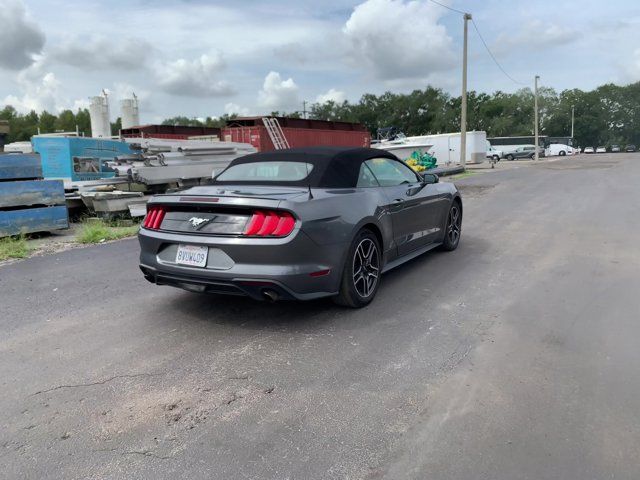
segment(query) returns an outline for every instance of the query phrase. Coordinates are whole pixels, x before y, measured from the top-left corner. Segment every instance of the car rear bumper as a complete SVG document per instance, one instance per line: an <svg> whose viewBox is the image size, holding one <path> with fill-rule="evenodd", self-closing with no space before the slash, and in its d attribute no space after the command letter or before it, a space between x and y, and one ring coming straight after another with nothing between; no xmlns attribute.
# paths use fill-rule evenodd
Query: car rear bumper
<svg viewBox="0 0 640 480"><path fill-rule="evenodd" d="M188 235L143 229L139 232L140 252L140 267L147 280L158 285L168 285L197 292L248 296L257 300L268 299L270 295L279 299L307 300L334 295L338 293L345 253L348 245L340 244L318 245L301 230L297 230L287 238L249 238ZM175 264L175 252L178 244L208 246L208 260L206 267L194 267Z"/></svg>

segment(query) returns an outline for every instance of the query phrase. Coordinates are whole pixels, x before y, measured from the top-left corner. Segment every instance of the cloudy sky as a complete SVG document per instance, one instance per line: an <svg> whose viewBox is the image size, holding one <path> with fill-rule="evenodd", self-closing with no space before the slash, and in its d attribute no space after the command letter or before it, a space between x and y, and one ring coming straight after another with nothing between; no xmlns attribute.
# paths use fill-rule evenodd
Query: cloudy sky
<svg viewBox="0 0 640 480"><path fill-rule="evenodd" d="M151 123L177 114L196 117L217 116L224 113L259 114L276 110L302 110L302 101L358 100L363 93L404 92L430 84L459 95L463 16L426 0L312 0L237 0L233 1L177 0L0 0L0 104L11 104L21 111L46 109L50 111L87 106L89 97L107 88L111 95L113 117L117 115L116 101L135 92L141 100L141 121ZM525 0L439 0L455 9L472 12L477 26L497 59L517 83L506 77L492 61L472 25L469 34L469 88L481 91L513 91L531 83L535 74L542 76L542 83L560 90L567 88L590 89L606 82L624 84L640 80L640 2L636 0Z"/></svg>

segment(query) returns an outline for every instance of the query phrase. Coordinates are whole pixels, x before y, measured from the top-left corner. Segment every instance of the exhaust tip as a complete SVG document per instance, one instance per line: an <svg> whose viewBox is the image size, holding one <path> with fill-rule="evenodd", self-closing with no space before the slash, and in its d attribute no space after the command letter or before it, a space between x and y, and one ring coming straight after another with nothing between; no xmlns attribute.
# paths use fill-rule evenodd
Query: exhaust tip
<svg viewBox="0 0 640 480"><path fill-rule="evenodd" d="M270 302L274 302L278 300L279 299L279 295L276 291L268 289L266 289L262 291L262 293L266 300Z"/></svg>

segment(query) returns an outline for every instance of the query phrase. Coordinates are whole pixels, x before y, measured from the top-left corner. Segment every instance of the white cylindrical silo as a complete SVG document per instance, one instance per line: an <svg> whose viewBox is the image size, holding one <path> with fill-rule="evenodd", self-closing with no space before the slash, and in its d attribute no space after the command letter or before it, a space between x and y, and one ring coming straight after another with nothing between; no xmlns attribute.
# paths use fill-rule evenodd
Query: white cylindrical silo
<svg viewBox="0 0 640 480"><path fill-rule="evenodd" d="M139 113L138 100L134 93L132 98L123 99L120 101L121 111L121 124L123 129L131 128L140 125L139 118Z"/></svg>
<svg viewBox="0 0 640 480"><path fill-rule="evenodd" d="M109 117L109 110L108 99L106 95L99 95L91 98L91 102L89 107L92 137L100 137L107 138L111 137L111 127Z"/></svg>

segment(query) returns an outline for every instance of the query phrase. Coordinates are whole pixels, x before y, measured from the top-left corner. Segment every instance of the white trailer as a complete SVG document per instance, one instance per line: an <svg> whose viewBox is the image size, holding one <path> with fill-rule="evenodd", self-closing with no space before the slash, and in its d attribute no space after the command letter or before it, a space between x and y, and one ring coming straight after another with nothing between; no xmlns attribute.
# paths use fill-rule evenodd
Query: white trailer
<svg viewBox="0 0 640 480"><path fill-rule="evenodd" d="M460 163L461 134L459 133L452 133L428 136L434 145L430 153L438 159L438 165L443 166ZM486 159L487 145L486 132L482 131L471 131L466 133L466 163L473 164L478 164L483 163Z"/></svg>

